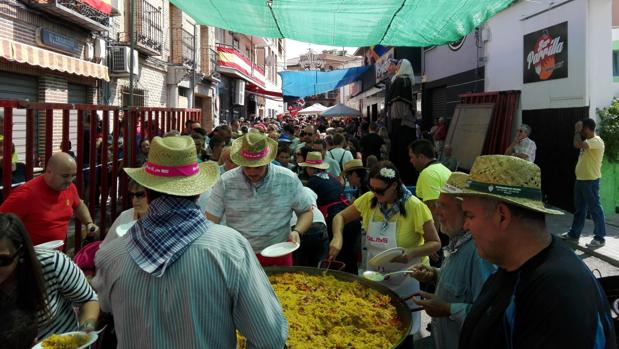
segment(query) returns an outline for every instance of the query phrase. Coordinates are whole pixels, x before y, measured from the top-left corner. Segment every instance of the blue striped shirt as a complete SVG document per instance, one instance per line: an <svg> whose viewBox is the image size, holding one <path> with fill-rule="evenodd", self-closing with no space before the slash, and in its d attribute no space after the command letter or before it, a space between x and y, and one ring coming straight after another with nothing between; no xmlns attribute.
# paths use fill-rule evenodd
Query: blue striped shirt
<svg viewBox="0 0 619 349"><path fill-rule="evenodd" d="M38 338L42 339L54 334L64 333L78 330L78 318L73 308L78 307L87 302L92 301L97 301L97 296L83 273L75 263L73 263L69 257L59 251L51 250L35 249L37 257L40 261L46 286L47 298L47 302L51 317L51 322L45 322L45 318L39 313L39 323Z"/></svg>
<svg viewBox="0 0 619 349"><path fill-rule="evenodd" d="M248 348L283 348L287 337L287 322L269 281L246 240L234 230L214 223L207 232L193 242L163 276L155 277L141 270L130 257L127 248L128 237L124 236L114 240L100 249L95 260L98 275L91 282L98 292L102 311L111 312L114 318L119 349L218 348L236 348L236 329L248 339Z"/></svg>
<svg viewBox="0 0 619 349"><path fill-rule="evenodd" d="M312 209L313 200L305 191L301 182L293 172L281 166L269 164L267 173L260 183L255 184L250 182L242 172L242 168L238 167L223 174L212 189L206 211L217 217L226 216L226 225L236 230L249 240L253 250L257 253L269 245L286 241L290 232L290 218L293 213L301 214Z"/></svg>

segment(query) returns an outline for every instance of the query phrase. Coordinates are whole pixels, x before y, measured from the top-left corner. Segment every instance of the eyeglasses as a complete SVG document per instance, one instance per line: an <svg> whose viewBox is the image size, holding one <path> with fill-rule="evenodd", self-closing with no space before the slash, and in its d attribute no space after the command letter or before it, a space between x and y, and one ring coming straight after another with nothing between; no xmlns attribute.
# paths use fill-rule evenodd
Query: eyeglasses
<svg viewBox="0 0 619 349"><path fill-rule="evenodd" d="M128 196L131 200L134 197L138 199L141 199L145 197L146 196L146 192L144 191L141 191L137 192L130 192L129 191Z"/></svg>
<svg viewBox="0 0 619 349"><path fill-rule="evenodd" d="M526 133L526 130L522 130L522 129L517 132L521 133Z"/></svg>
<svg viewBox="0 0 619 349"><path fill-rule="evenodd" d="M300 135L301 137L306 136L313 136L314 134L315 133L311 133L301 132Z"/></svg>
<svg viewBox="0 0 619 349"><path fill-rule="evenodd" d="M5 267L10 265L20 253L22 248L22 246L21 246L11 255L0 255L0 267Z"/></svg>
<svg viewBox="0 0 619 349"><path fill-rule="evenodd" d="M387 187L380 189L374 188L370 186L369 189L372 192L376 195L383 196L387 190L392 186L390 185L387 186Z"/></svg>

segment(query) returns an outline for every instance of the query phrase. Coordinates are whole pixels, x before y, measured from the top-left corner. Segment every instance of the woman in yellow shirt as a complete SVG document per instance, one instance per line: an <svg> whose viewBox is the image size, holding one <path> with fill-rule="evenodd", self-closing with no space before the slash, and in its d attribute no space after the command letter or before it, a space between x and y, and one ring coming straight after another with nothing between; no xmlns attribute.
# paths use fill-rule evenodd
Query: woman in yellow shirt
<svg viewBox="0 0 619 349"><path fill-rule="evenodd" d="M342 234L344 225L360 218L362 219L362 226L366 233L365 242L367 249L367 261L371 260L375 256L389 249L402 248L402 253L390 260L379 264L373 263L362 266L363 269L384 272L402 270L420 262L428 264L428 256L440 249L441 244L428 207L406 189L395 166L390 161L381 161L369 172L369 191L354 201L353 205L348 207L336 215L333 220L332 227L333 238L329 248L329 259L335 258L341 249L343 240ZM407 297L420 290L418 281L404 274L400 274L381 282L402 297ZM420 320L414 320L412 333L418 332ZM413 301L408 301L409 306L414 307ZM414 317L418 318L420 313L415 313Z"/></svg>

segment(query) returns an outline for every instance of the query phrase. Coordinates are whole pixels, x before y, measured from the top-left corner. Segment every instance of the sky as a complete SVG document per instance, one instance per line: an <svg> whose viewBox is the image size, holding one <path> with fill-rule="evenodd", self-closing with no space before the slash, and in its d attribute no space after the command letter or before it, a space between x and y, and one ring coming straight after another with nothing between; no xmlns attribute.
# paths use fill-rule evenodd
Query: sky
<svg viewBox="0 0 619 349"><path fill-rule="evenodd" d="M312 44L289 39L286 39L286 60L296 57L300 56L302 54L307 53L309 47L316 52L320 53L324 50L331 49L337 49L341 51L342 47L338 47ZM353 54L357 47L344 47L348 54Z"/></svg>

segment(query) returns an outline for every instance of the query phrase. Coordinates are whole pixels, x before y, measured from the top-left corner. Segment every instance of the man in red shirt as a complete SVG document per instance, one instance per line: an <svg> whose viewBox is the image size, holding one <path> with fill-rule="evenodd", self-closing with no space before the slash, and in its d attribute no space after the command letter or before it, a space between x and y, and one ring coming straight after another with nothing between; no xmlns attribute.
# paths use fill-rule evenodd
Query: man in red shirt
<svg viewBox="0 0 619 349"><path fill-rule="evenodd" d="M0 207L0 213L14 213L22 220L34 245L54 240L66 240L69 221L74 213L81 222L86 225L89 237L95 237L99 229L94 223L86 205L79 197L76 186L72 183L76 176L77 168L75 160L68 153L56 152L48 161L45 174L29 181L12 192Z"/></svg>

